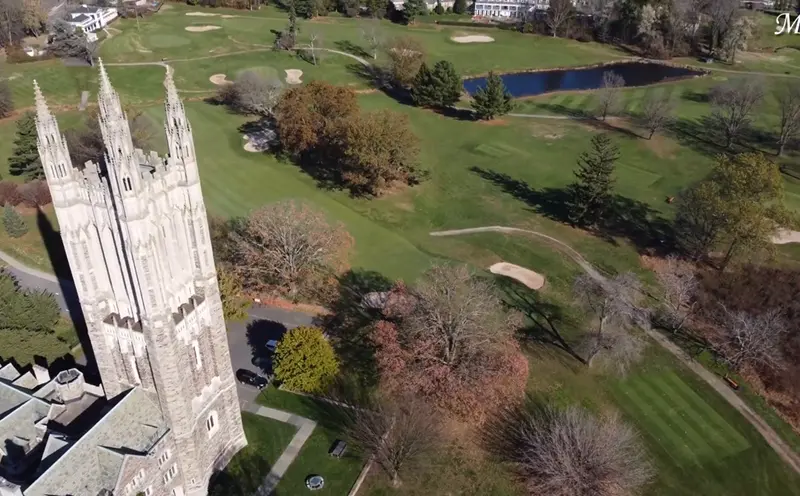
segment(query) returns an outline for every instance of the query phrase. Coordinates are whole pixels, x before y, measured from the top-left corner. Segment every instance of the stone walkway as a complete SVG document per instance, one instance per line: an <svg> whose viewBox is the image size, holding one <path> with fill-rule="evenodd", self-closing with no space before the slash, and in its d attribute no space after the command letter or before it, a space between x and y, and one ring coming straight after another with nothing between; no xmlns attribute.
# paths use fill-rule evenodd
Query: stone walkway
<svg viewBox="0 0 800 496"><path fill-rule="evenodd" d="M291 464L295 459L315 428L317 423L307 418L272 408L250 404L244 408L248 412L297 426L298 430L288 445L273 466L261 485L256 492L256 496L268 496L272 493Z"/></svg>

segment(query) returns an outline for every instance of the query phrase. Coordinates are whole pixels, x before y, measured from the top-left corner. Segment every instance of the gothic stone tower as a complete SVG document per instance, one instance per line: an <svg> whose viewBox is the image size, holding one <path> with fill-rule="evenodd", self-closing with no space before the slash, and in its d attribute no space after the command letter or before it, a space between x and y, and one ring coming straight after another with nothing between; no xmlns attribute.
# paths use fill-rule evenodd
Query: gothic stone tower
<svg viewBox="0 0 800 496"><path fill-rule="evenodd" d="M88 162L79 169L72 166L65 140L36 83L37 124L40 153L70 266L107 398L112 398L132 388L142 388L158 401L175 443L180 477L188 495L205 495L210 474L226 464L234 453L246 445L231 362L191 128L169 71L166 78L166 134L169 152L166 158L134 148L126 115L100 61L99 119L106 150L104 165Z"/></svg>

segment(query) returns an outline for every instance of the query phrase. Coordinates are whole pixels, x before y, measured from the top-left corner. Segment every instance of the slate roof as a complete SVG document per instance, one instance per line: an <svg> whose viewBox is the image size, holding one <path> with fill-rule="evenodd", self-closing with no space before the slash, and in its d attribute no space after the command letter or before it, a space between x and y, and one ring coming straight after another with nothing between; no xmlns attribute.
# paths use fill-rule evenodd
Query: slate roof
<svg viewBox="0 0 800 496"><path fill-rule="evenodd" d="M52 494L95 495L104 490L113 491L126 456L145 455L168 430L157 403L138 387L124 394L93 427L59 456L52 456L43 462L35 481L23 491L26 496L46 496Z"/></svg>

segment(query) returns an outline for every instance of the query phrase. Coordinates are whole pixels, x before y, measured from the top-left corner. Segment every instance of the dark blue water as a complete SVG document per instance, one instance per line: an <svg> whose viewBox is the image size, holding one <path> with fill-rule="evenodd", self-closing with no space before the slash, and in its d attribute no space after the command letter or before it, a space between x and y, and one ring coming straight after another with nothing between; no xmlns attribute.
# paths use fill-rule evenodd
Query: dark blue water
<svg viewBox="0 0 800 496"><path fill-rule="evenodd" d="M556 91L597 89L601 87L604 72L612 71L622 76L625 81L625 86L643 86L668 80L703 74L699 71L653 63L630 62L601 67L566 70L558 70L500 75L510 94L515 97L533 96ZM486 77L468 79L464 80L464 87L470 95L486 84Z"/></svg>

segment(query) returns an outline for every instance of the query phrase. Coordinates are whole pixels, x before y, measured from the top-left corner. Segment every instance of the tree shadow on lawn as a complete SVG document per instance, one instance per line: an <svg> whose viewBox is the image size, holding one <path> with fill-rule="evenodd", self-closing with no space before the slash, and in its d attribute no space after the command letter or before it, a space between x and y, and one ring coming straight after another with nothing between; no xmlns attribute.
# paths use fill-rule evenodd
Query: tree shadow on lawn
<svg viewBox="0 0 800 496"><path fill-rule="evenodd" d="M730 149L724 147L725 139L722 129L709 115L694 119L675 119L667 127L666 131L671 134L681 144L709 157L715 157L721 154L747 152L759 152L769 155L775 155L777 151L777 142L778 138L775 133L751 126L747 126L741 130Z"/></svg>
<svg viewBox="0 0 800 496"><path fill-rule="evenodd" d="M612 206L598 225L591 229L592 233L617 246L616 238L624 238L633 244L639 252L650 251L669 253L676 249L672 224L646 203L615 194ZM537 213L555 221L570 224L568 205L570 194L568 188L545 188L538 190L531 188L527 183L513 178L508 175L472 166L470 170L485 179L503 188L505 192L526 203Z"/></svg>
<svg viewBox="0 0 800 496"><path fill-rule="evenodd" d="M369 53L361 47L348 40L339 40L334 43L334 45L338 50L366 59L371 59L373 55Z"/></svg>
<svg viewBox="0 0 800 496"><path fill-rule="evenodd" d="M624 127L616 126L607 120L601 120L594 115L591 110L570 108L559 104L542 103L537 105L537 107L555 114L568 117L574 120L578 120L598 131L602 132L619 133L633 139L640 139L643 137L635 132ZM609 115L608 118L622 118L635 119L635 116L622 113L618 115Z"/></svg>
<svg viewBox="0 0 800 496"><path fill-rule="evenodd" d="M368 335L372 325L381 318L380 310L365 308L361 303L368 293L388 291L394 283L378 272L359 269L351 269L339 277L339 295L331 307L331 314L323 317L317 324L328 332L334 338L334 346L346 371L351 372L363 387L370 388L377 385L377 367L374 356L374 348Z"/></svg>
<svg viewBox="0 0 800 496"><path fill-rule="evenodd" d="M252 452L246 448L236 455L224 470L216 472L210 478L208 489L208 496L251 496L263 484L266 476L270 473L271 465L264 456L256 452ZM277 496L278 492L273 490L269 496Z"/></svg>
<svg viewBox="0 0 800 496"><path fill-rule="evenodd" d="M474 112L470 109L454 107L432 108L423 108L415 105L411 96L411 92L405 88L400 88L391 83L391 78L386 69L373 65L367 66L357 63L347 65L348 71L363 80L373 88L380 91L397 102L405 106L417 108L423 110L429 110L445 117L466 121L472 121L476 120Z"/></svg>
<svg viewBox="0 0 800 496"><path fill-rule="evenodd" d="M580 363L585 364L585 360L574 349L571 343L562 335L560 327L569 326L575 327L581 324L570 316L565 314L560 306L547 301L537 292L505 277L499 277L496 282L497 286L501 289L504 295L504 303L509 307L517 310L526 316L531 325L519 329L517 333L518 337L522 343L537 343L554 347L564 352Z"/></svg>

